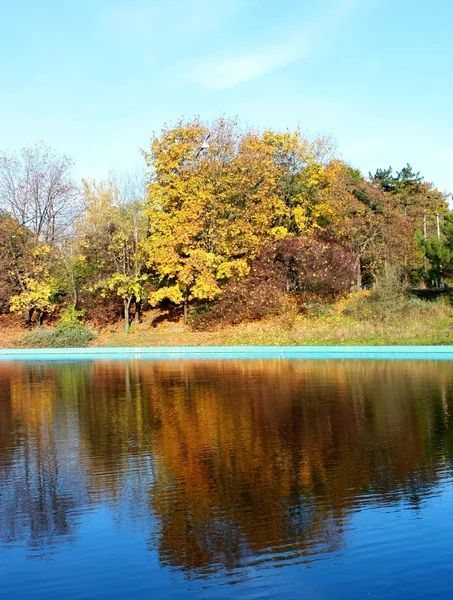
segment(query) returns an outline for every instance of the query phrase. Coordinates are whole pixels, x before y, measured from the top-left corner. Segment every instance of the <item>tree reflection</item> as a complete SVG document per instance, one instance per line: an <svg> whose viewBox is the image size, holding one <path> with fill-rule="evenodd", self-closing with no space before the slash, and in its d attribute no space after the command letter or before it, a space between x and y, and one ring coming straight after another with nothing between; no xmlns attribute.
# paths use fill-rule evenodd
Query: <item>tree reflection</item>
<svg viewBox="0 0 453 600"><path fill-rule="evenodd" d="M441 456L432 453L432 443L442 432L431 423L440 401L439 380L451 386L451 377L444 365L430 365L421 376L418 364L364 363L315 363L268 361L263 362L209 365L205 363L157 366L149 377L153 384L148 391L155 429L153 450L164 478L155 484L152 495L153 506L160 517L159 550L164 563L191 569L219 562L226 565L239 564L245 554L265 555L279 551L280 546L294 555L307 556L340 547L345 518L350 510L365 503L405 501L417 505L437 481ZM237 532L234 560L223 548L219 533L227 527Z"/></svg>
<svg viewBox="0 0 453 600"><path fill-rule="evenodd" d="M1 540L25 539L44 548L75 531L77 521L89 507L107 504L117 520L135 524L149 532L149 547L157 549L163 564L191 573L208 574L212 569L233 569L261 561L311 560L320 554L341 548L349 514L363 506L400 503L418 509L436 489L437 484L453 464L453 430L451 419L453 380L449 363L370 361L257 361L91 362L68 365L4 365L0 370L0 392Z"/></svg>
<svg viewBox="0 0 453 600"><path fill-rule="evenodd" d="M58 540L67 538L74 530L77 513L85 502L84 474L77 457L80 452L80 439L77 421L70 418L64 399L58 398L58 382L64 375L64 371L57 372L46 366L13 365L7 369L2 368L2 382L0 400L0 412L5 419L0 430L0 466L1 470L0 507L2 517L0 521L0 539L10 542L26 540L31 548L50 550Z"/></svg>

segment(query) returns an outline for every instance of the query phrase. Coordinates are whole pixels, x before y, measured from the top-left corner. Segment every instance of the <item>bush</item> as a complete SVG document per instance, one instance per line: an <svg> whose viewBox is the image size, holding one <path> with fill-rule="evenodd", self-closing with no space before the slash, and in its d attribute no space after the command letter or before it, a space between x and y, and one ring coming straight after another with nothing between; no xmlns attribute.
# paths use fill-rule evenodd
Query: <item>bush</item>
<svg viewBox="0 0 453 600"><path fill-rule="evenodd" d="M224 287L221 297L212 305L199 305L193 317L193 325L195 329L205 329L218 325L235 325L241 322L259 320L270 316L281 315L284 328L290 329L306 296L311 295L324 300L336 298L350 288L354 270L353 257L349 251L332 241L319 239L313 236L302 238L289 237L266 245L256 259L251 262L248 278L230 282ZM293 300L297 293L298 301Z"/></svg>
<svg viewBox="0 0 453 600"><path fill-rule="evenodd" d="M369 298L369 307L374 317L379 320L386 322L394 318L396 318L408 309L407 285L404 281L402 269L395 265L387 267L382 275L376 279L376 286Z"/></svg>
<svg viewBox="0 0 453 600"><path fill-rule="evenodd" d="M216 326L235 325L243 322L259 320L269 316L279 314L281 311L284 295L272 281L258 281L253 278L240 282L233 282L225 286L221 298L211 305L200 305L192 316L192 323L195 330L205 330Z"/></svg>
<svg viewBox="0 0 453 600"><path fill-rule="evenodd" d="M193 327L200 330L207 329L217 326L234 325L244 322L260 320L266 317L279 314L282 308L287 284L286 270L281 263L275 261L275 252L270 248L266 248L257 259L251 263L249 275L244 279L230 281L223 289L220 298L211 305L200 305L193 316Z"/></svg>
<svg viewBox="0 0 453 600"><path fill-rule="evenodd" d="M382 275L376 279L376 285L372 295L372 299L377 302L384 303L400 303L406 299L407 286L403 277L403 272L401 268L395 265L387 266L387 267Z"/></svg>
<svg viewBox="0 0 453 600"><path fill-rule="evenodd" d="M312 235L299 238L287 238L277 243L275 251L275 262L284 265L289 288L293 291L317 297L317 299L331 300L348 291L354 278L354 258L351 252L346 248L329 239L322 239Z"/></svg>
<svg viewBox="0 0 453 600"><path fill-rule="evenodd" d="M442 298L433 301L421 299L407 294L406 287L400 272L396 267L390 267L377 281L376 289L372 291L363 290L352 293L336 304L336 310L341 314L363 321L377 321L381 323L397 322L409 318L415 321L436 315L441 319L448 314L448 299Z"/></svg>
<svg viewBox="0 0 453 600"><path fill-rule="evenodd" d="M80 295L80 303L85 307L87 320L97 328L101 328L118 322L124 315L123 313L124 309L122 301L115 292L107 291L105 298L99 294L93 294L83 291Z"/></svg>
<svg viewBox="0 0 453 600"><path fill-rule="evenodd" d="M93 332L77 323L72 323L68 324L61 324L53 329L36 329L20 340L20 345L33 348L62 348L85 347L95 338Z"/></svg>
<svg viewBox="0 0 453 600"><path fill-rule="evenodd" d="M84 324L84 320L86 313L86 309L77 310L70 306L65 308L61 311L60 316L58 323L59 326L70 326L79 325L79 326Z"/></svg>

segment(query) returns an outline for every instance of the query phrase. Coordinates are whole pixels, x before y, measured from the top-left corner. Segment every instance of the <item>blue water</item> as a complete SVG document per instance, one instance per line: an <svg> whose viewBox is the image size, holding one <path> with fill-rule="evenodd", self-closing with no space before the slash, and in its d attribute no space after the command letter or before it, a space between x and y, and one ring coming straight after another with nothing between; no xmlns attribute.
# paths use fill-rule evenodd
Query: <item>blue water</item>
<svg viewBox="0 0 453 600"><path fill-rule="evenodd" d="M0 367L0 599L215 598L453 598L453 373L449 361L258 360L151 361L3 362Z"/></svg>

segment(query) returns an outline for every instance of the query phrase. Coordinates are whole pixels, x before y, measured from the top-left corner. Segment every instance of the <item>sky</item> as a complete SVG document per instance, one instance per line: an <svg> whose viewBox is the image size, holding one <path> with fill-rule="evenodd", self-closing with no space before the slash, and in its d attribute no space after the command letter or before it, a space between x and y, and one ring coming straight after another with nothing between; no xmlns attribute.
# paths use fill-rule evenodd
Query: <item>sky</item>
<svg viewBox="0 0 453 600"><path fill-rule="evenodd" d="M74 158L76 177L105 178L111 170L130 170L142 164L140 148L148 149L152 134L183 117L189 119L197 115L208 122L219 116L238 117L245 125L282 130L300 128L309 135L332 135L342 158L365 173L390 166L399 171L407 163L444 191L453 191L453 47L452 40L453 4L452 0L229 0L39 0L0 1L0 151L15 151L40 141Z"/></svg>

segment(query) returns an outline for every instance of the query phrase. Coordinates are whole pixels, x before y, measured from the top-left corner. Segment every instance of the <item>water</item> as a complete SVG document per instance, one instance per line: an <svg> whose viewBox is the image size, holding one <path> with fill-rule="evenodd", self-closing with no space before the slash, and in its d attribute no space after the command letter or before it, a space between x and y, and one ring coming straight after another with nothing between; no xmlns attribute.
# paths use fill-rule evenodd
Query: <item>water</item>
<svg viewBox="0 0 453 600"><path fill-rule="evenodd" d="M312 361L306 360L138 361L124 362L94 361L71 363L4 363L0 365L0 599L115 599L246 598L250 599L453 598L453 371L449 361Z"/></svg>

